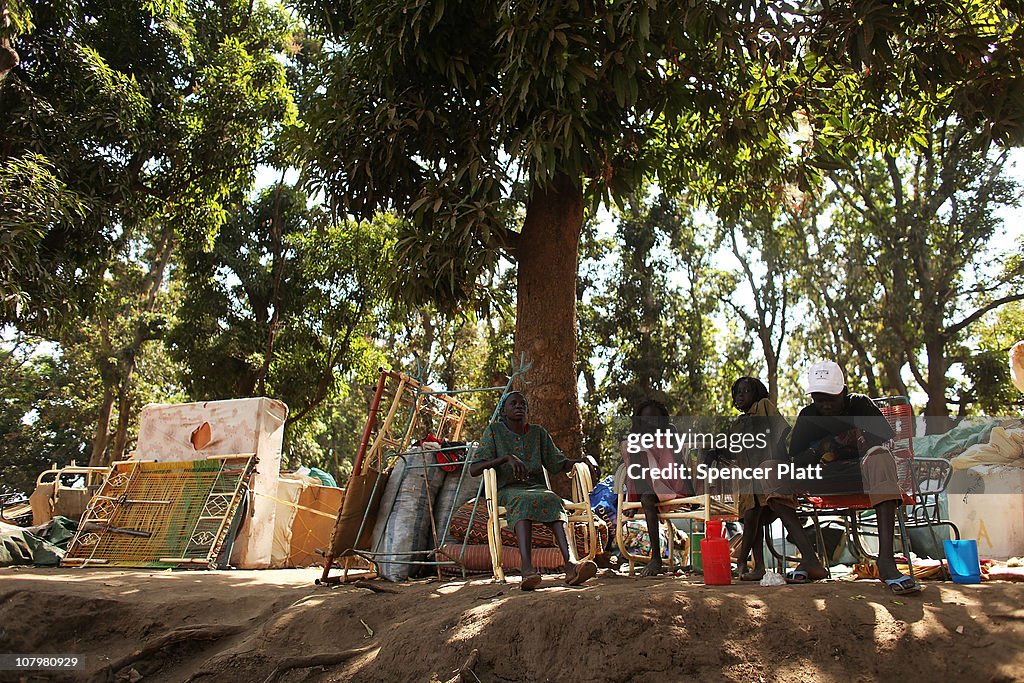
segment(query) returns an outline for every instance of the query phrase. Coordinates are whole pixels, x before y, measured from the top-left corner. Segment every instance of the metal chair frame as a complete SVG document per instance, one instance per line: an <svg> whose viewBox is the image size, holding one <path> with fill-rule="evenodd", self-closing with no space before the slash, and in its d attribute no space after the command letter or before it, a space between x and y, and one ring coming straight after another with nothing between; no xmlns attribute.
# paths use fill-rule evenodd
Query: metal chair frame
<svg viewBox="0 0 1024 683"><path fill-rule="evenodd" d="M911 576L914 572L911 556L912 544L908 529L928 527L934 540L938 541L934 528L938 525L948 525L953 536L959 540L959 530L953 522L941 519L938 504L951 475L951 469L945 460L928 458L915 459L912 446L913 418L907 397L887 397L874 400L897 434L887 445L893 452L898 465L903 464L905 469L900 481L903 504L897 507L898 535L900 546L907 559ZM853 543L853 549L859 559L877 559L877 554L864 543L864 536L877 536L877 528L868 496L855 495L807 497L797 516L813 519L819 556L826 568L829 564L821 528L822 519L838 519L843 522L846 534ZM771 554L784 562L799 561L798 557L780 556L773 546L769 545Z"/></svg>

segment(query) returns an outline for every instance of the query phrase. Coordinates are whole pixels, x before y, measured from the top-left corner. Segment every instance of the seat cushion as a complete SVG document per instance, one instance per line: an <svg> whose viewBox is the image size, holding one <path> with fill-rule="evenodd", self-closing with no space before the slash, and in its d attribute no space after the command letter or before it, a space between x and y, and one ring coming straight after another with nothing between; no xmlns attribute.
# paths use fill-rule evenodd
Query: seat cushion
<svg viewBox="0 0 1024 683"><path fill-rule="evenodd" d="M465 542L469 544L487 546L487 511L484 501L471 500L460 507L452 517L447 536L459 543ZM533 524L532 542L533 548L557 548L553 534L548 526L537 524ZM599 518L595 520L598 537L598 545L601 550L606 547L608 539L608 525ZM519 546L514 530L504 526L501 530L501 543L514 549ZM585 552L583 548L584 534L575 534L576 550L581 556Z"/></svg>
<svg viewBox="0 0 1024 683"><path fill-rule="evenodd" d="M489 549L486 544L467 544L462 555L462 562L467 574L492 574L492 565ZM532 555L532 563L536 571L543 573L551 573L564 571L564 565L560 552L555 548L534 548ZM517 547L502 546L502 567L507 572L518 572L521 568L521 558ZM458 560L463 548L461 544L449 544L442 546L439 559L449 559ZM447 575L461 575L461 569L457 566L442 566L442 572Z"/></svg>

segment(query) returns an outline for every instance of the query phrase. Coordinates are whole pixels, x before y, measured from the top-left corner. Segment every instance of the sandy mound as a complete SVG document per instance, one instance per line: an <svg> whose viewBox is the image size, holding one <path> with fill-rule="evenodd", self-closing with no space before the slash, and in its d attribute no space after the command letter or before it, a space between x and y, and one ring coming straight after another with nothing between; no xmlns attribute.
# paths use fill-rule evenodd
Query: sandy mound
<svg viewBox="0 0 1024 683"><path fill-rule="evenodd" d="M551 585L532 594L486 580L377 585L394 592L380 593L352 586L329 588L313 586L318 570L202 572L0 569L0 653L81 653L87 657L87 671L29 680L129 680L140 675L147 681L314 681L449 680L475 649L480 652L472 672L482 681L658 681L687 679L745 681L917 679L926 674L963 677L973 681L1011 681L1024 679L1024 585L998 582L977 586L931 583L922 595L896 598L872 581L767 588L748 584L709 588L677 579L638 579L605 575L581 590Z"/></svg>

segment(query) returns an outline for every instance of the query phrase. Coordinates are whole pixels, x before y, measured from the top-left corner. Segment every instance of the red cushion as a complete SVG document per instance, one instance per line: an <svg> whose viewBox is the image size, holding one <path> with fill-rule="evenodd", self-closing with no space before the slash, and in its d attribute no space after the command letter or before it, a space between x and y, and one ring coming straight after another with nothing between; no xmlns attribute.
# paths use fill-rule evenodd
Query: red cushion
<svg viewBox="0 0 1024 683"><path fill-rule="evenodd" d="M813 496L806 498L813 507L821 509L869 509L872 507L870 499L867 494L842 494L844 495L822 496ZM914 496L903 493L903 503L911 506L914 502Z"/></svg>

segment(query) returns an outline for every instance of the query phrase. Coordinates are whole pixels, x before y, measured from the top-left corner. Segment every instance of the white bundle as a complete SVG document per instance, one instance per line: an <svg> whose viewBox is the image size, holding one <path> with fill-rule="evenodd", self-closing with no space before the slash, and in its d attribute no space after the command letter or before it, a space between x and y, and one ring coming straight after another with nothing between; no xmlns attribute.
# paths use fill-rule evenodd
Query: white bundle
<svg viewBox="0 0 1024 683"><path fill-rule="evenodd" d="M1017 389L1024 392L1024 341L1019 341L1010 348L1009 359L1012 382Z"/></svg>

